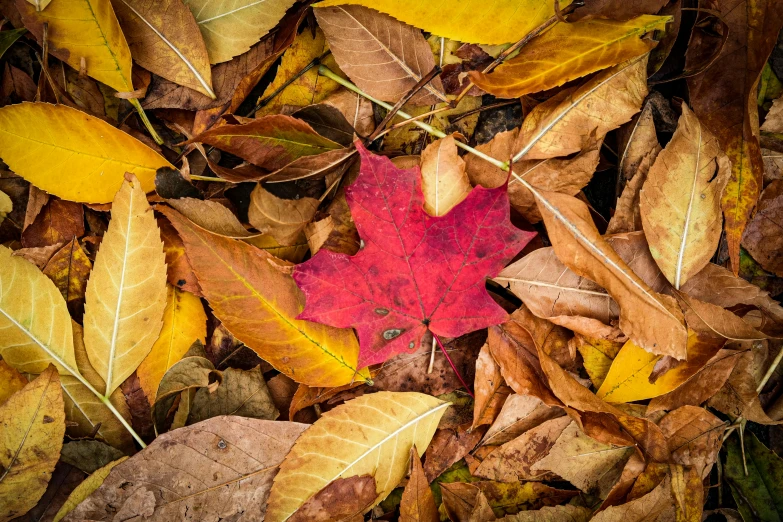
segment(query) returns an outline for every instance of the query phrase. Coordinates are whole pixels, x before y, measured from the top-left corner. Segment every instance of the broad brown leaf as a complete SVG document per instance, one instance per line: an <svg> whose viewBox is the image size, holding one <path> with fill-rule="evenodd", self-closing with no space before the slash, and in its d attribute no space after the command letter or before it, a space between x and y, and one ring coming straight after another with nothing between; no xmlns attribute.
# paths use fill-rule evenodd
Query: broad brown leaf
<svg viewBox="0 0 783 522"><path fill-rule="evenodd" d="M300 238L305 226L313 219L320 203L317 199L306 197L295 199L282 199L268 191L259 183L252 192L250 198L250 206L248 210L248 218L253 227L263 233L270 234L280 245L293 245Z"/></svg>
<svg viewBox="0 0 783 522"><path fill-rule="evenodd" d="M673 462L685 466L695 467L701 480L708 477L712 467L716 460L721 446L725 423L705 409L692 406L684 406L673 411L661 419L659 426L667 439Z"/></svg>
<svg viewBox="0 0 783 522"><path fill-rule="evenodd" d="M480 445L501 445L513 439L548 420L565 415L562 408L548 406L538 399L529 395L512 394L508 396L500 412L483 437Z"/></svg>
<svg viewBox="0 0 783 522"><path fill-rule="evenodd" d="M361 513L375 500L376 481L373 477L366 475L335 480L311 498L295 513L288 520L292 522L330 522L336 520L343 522L362 522L364 518Z"/></svg>
<svg viewBox="0 0 783 522"><path fill-rule="evenodd" d="M756 208L756 213L747 226L742 239L742 244L759 264L765 269L779 275L783 275L783 263L780 259L779 253L783 246L780 239L782 230L781 223L783 216L783 180L775 180L763 192Z"/></svg>

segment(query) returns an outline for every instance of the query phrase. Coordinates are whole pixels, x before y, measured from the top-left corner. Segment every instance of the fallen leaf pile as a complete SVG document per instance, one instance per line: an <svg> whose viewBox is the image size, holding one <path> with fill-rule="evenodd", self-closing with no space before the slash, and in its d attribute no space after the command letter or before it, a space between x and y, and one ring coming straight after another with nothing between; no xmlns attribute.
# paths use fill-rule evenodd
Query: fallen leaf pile
<svg viewBox="0 0 783 522"><path fill-rule="evenodd" d="M783 2L779 0L413 0L0 0L0 522L177 521L624 522L783 521L783 119Z"/></svg>

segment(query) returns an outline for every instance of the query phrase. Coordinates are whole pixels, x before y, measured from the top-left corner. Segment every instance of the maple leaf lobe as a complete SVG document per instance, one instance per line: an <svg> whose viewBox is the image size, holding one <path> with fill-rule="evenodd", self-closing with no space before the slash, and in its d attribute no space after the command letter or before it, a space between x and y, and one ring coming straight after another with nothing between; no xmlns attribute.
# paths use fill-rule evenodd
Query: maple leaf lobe
<svg viewBox="0 0 783 522"><path fill-rule="evenodd" d="M442 337L453 337L503 322L508 315L485 290L485 279L497 274L536 234L516 229L509 220L509 202L505 186L492 189L476 188L444 217L432 217L424 211L419 167L403 170L395 167L388 158L374 155L357 142L361 160L360 175L346 191L346 198L364 247L353 257L324 249L294 269L294 278L306 297L306 305L299 318L344 328L355 327L360 341L359 366L382 363L394 355L417 348L427 330Z"/></svg>

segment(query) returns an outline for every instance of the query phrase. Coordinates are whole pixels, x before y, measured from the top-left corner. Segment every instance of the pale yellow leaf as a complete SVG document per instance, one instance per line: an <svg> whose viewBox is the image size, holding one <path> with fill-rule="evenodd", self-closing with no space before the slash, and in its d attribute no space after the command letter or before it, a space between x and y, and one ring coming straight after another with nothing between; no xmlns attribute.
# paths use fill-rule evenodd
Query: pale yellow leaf
<svg viewBox="0 0 783 522"><path fill-rule="evenodd" d="M424 197L424 210L432 216L442 216L467 197L472 188L466 172L466 165L464 160L459 156L454 136L450 135L432 143L422 152L421 161L422 190Z"/></svg>

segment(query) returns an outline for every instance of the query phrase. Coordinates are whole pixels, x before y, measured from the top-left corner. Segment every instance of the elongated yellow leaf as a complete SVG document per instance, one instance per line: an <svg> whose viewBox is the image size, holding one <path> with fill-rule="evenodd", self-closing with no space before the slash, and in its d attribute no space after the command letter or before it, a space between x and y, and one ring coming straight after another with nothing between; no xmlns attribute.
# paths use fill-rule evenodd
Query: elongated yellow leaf
<svg viewBox="0 0 783 522"><path fill-rule="evenodd" d="M204 38L211 63L215 64L227 61L234 57L246 52L277 24L296 0L184 0L185 4L190 8L194 15Z"/></svg>
<svg viewBox="0 0 783 522"><path fill-rule="evenodd" d="M0 108L0 155L12 170L40 189L67 200L89 203L109 203L122 184L126 171L138 177L145 192L153 190L155 173L158 168L172 165L159 154L141 142L101 120L66 106L41 103L24 103Z"/></svg>
<svg viewBox="0 0 783 522"><path fill-rule="evenodd" d="M38 11L31 4L17 3L25 25L29 31L35 35L39 42L43 41L44 24L49 24L47 37L50 53L65 62L78 71L82 69L82 59L86 62L86 74L120 92L129 92L134 90L131 76L132 60L129 48L114 12L110 0L56 0L46 10Z"/></svg>
<svg viewBox="0 0 783 522"><path fill-rule="evenodd" d="M149 400L150 404L154 404L158 386L165 372L181 359L195 341L199 340L203 343L206 337L206 315L199 298L192 294L181 291L169 284L167 302L163 317L163 326L157 340L149 353L138 368L137 373L142 389Z"/></svg>
<svg viewBox="0 0 783 522"><path fill-rule="evenodd" d="M265 521L270 522L284 522L313 495L338 478L369 475L375 478L378 497L371 507L387 497L407 472L411 447L415 446L422 455L430 442L441 417L450 404L425 394L407 392L379 392L354 399L326 413L301 436L283 462L272 486Z"/></svg>
<svg viewBox="0 0 783 522"><path fill-rule="evenodd" d="M678 289L690 278L706 266L717 248L722 231L721 196L731 174L731 167L728 158L722 151L716 137L706 128L686 105L682 103L682 114L672 139L658 156L649 171L640 193L640 208L642 225L650 247L650 252L666 278Z"/></svg>
<svg viewBox="0 0 783 522"><path fill-rule="evenodd" d="M569 81L647 53L656 44L651 40L640 39L645 34L654 30L663 30L670 17L644 15L627 21L620 21L596 19L557 25L525 46L517 56L504 63L491 73L485 74L478 71L470 71L470 77L478 87L496 96L512 98L557 87Z"/></svg>
<svg viewBox="0 0 783 522"><path fill-rule="evenodd" d="M122 457L98 469L91 474L73 490L55 516L52 522L58 522L62 519L93 492L100 487L112 469L117 465L128 459L128 457Z"/></svg>
<svg viewBox="0 0 783 522"><path fill-rule="evenodd" d="M326 0L315 5L321 7L352 4L365 6L388 14L408 24L413 25L433 34L468 43L499 44L515 42L523 37L554 15L554 0L462 0L458 2L451 0L433 0L421 2L405 2L397 0ZM569 0L561 0L560 5L561 9L569 4Z"/></svg>
<svg viewBox="0 0 783 522"><path fill-rule="evenodd" d="M150 351L161 330L163 314L166 303L166 266L160 234L152 211L138 180L132 176L129 181L124 182L113 202L109 228L103 238L87 288L84 322L84 342L90 362L106 383L104 395L108 396L129 376L133 373Z"/></svg>
<svg viewBox="0 0 783 522"><path fill-rule="evenodd" d="M50 363L54 363L61 375L69 375L76 367L71 321L65 301L54 283L32 264L19 256L13 256L11 250L0 245L0 355L9 365L24 373L41 374Z"/></svg>
<svg viewBox="0 0 783 522"><path fill-rule="evenodd" d="M0 409L0 522L5 522L24 514L35 506L45 491L55 465L59 459L65 428L65 419L58 375L55 367L51 366L37 378L11 397Z"/></svg>

